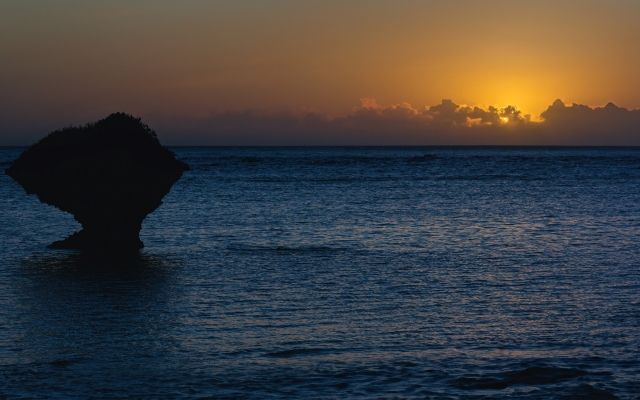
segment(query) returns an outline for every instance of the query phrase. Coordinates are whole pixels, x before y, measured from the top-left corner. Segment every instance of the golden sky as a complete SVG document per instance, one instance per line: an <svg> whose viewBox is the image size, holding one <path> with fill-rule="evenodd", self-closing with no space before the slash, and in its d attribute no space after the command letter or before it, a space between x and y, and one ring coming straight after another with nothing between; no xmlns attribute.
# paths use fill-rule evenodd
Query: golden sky
<svg viewBox="0 0 640 400"><path fill-rule="evenodd" d="M435 1L261 1L161 0L119 1L55 0L37 1L9 0L0 2L0 137L18 133L28 136L41 129L50 130L63 125L85 123L119 110L150 119L159 116L205 117L213 111L259 109L269 112L312 111L331 117L348 115L366 97L385 107L408 102L415 110L438 104L444 99L471 106L516 106L535 120L555 99L601 107L609 101L632 110L640 107L640 0Z"/></svg>

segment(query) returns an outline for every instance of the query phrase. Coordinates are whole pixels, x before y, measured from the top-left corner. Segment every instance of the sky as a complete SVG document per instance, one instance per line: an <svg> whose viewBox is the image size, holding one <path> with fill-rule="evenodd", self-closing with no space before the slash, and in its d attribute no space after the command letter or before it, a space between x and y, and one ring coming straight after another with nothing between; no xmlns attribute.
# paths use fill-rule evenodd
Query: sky
<svg viewBox="0 0 640 400"><path fill-rule="evenodd" d="M587 144L640 145L640 81L640 0L434 1L328 1L186 0L178 1L0 0L0 145L29 145L56 128L95 121L119 110L140 117L155 130L163 143L175 145L436 144Z"/></svg>

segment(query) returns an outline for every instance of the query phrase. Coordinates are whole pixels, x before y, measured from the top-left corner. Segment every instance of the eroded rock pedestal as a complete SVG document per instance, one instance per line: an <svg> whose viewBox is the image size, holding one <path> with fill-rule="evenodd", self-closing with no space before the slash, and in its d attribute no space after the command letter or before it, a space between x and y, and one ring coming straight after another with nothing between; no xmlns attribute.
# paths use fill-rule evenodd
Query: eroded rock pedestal
<svg viewBox="0 0 640 400"><path fill-rule="evenodd" d="M155 133L138 119L123 113L117 113L97 122L81 127L71 127L53 132L28 149L6 170L6 174L13 178L30 194L36 194L42 202L52 205L73 215L84 228L65 239L53 243L48 247L59 249L126 250L138 249L144 247L139 235L144 218L162 204L161 200L184 172L189 169L188 165L176 159L173 153L160 145Z"/></svg>

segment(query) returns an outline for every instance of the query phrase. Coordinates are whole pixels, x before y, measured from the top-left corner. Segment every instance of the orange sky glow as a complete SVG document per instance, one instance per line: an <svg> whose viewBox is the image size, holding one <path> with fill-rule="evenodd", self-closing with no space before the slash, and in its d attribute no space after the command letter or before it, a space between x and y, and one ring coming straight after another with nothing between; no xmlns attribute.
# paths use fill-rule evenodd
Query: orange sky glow
<svg viewBox="0 0 640 400"><path fill-rule="evenodd" d="M557 98L569 105L576 103L598 108L610 102L630 110L640 109L640 2L632 0L444 1L252 1L156 0L94 2L63 0L59 1L7 1L0 4L0 144L28 144L52 130L70 124L84 124L120 110L141 117L171 143L181 145L180 135L214 115L252 110L270 114L287 113L320 115L324 118L347 118L361 108L409 106L421 112L450 98L456 105L499 109L514 105L536 123ZM470 126L480 122L470 117ZM201 134L215 136L217 131Z"/></svg>

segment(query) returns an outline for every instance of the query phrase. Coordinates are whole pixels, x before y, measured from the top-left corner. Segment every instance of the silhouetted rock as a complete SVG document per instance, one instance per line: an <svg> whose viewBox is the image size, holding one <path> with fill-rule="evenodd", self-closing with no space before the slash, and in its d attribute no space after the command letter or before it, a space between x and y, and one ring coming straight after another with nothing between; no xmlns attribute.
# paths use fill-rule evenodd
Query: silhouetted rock
<svg viewBox="0 0 640 400"><path fill-rule="evenodd" d="M73 214L83 229L63 240L52 243L49 247L58 249L127 250L143 248L143 244L139 237L142 222L146 216L157 208L172 186L189 167L186 163L176 160L175 155L160 144L155 132L137 118L123 113L115 113L100 121L81 127L69 127L51 133L20 155L5 172L15 180L30 194L36 194L41 201Z"/></svg>

